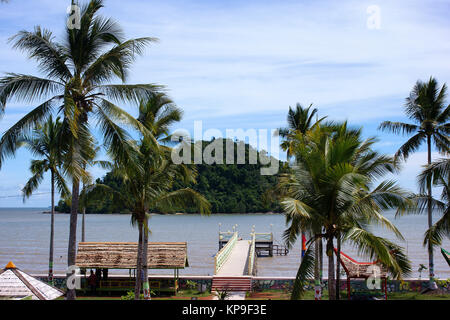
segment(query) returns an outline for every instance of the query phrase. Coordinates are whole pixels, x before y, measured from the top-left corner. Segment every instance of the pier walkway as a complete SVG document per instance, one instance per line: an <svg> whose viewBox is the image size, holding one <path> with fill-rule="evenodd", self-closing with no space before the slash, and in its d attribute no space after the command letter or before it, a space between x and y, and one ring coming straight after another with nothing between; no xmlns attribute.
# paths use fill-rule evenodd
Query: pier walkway
<svg viewBox="0 0 450 320"><path fill-rule="evenodd" d="M239 276L246 275L248 270L247 265L247 261L249 257L250 241L246 240L238 240L234 246L234 247L226 261L217 273L218 276Z"/></svg>
<svg viewBox="0 0 450 320"><path fill-rule="evenodd" d="M252 277L256 275L256 261L258 256L286 255L288 250L282 246L273 244L273 233L255 233L254 228L250 234L250 239L246 240L240 238L237 231L219 232L219 251L215 256L215 270L212 282L211 291L220 294L225 292L229 295L228 298L234 300L245 299L245 292L252 291Z"/></svg>
<svg viewBox="0 0 450 320"><path fill-rule="evenodd" d="M238 238L238 232L226 233L221 235L220 241L225 242L215 257L215 271L212 283L212 291L221 292L225 291L229 294L231 299L236 299L245 298L245 292L252 290L252 276L256 274L255 263L256 265L255 236L253 232L250 240L243 240Z"/></svg>

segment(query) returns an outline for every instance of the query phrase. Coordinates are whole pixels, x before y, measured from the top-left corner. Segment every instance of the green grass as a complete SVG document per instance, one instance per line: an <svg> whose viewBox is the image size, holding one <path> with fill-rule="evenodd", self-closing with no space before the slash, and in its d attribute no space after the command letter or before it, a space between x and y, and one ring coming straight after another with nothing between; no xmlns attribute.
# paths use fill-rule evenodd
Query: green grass
<svg viewBox="0 0 450 320"><path fill-rule="evenodd" d="M425 294L421 294L417 292L408 292L406 293L389 293L388 295L388 299L395 300L450 300L450 294L435 295Z"/></svg>
<svg viewBox="0 0 450 320"><path fill-rule="evenodd" d="M450 300L450 293L448 294L433 295L427 294L421 294L418 292L398 292L394 293L388 293L388 300ZM265 300L270 298L272 300L290 300L290 293L283 290L265 290L261 292L257 292L247 296L246 300ZM314 300L314 291L307 291L303 297L303 300ZM347 292L342 290L341 295L341 300L347 300ZM325 290L322 295L322 300L328 300L328 294ZM378 298L384 298L384 295L379 295Z"/></svg>
<svg viewBox="0 0 450 320"><path fill-rule="evenodd" d="M157 300L191 300L192 297L201 298L205 298L211 296L211 293L209 292L200 293L196 290L181 290L177 293L176 297L172 296L163 296L165 295L157 296L152 296L152 299ZM121 296L77 296L76 300L121 300ZM61 297L57 299L55 300L64 300L65 298L66 297Z"/></svg>

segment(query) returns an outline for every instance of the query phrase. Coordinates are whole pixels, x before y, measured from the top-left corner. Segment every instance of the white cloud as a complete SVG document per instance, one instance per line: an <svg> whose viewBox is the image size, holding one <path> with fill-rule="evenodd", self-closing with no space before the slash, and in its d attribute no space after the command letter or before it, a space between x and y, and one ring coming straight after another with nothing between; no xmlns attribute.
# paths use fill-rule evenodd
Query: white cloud
<svg viewBox="0 0 450 320"><path fill-rule="evenodd" d="M305 104L314 103L322 115L337 119L348 119L356 125L360 123L403 117L402 103L417 79L426 79L433 74L441 83L450 81L450 66L447 62L450 51L450 43L445 40L450 32L448 16L449 1L395 1L380 0L375 3L381 8L381 30L369 30L366 26L367 8L373 2L356 0L344 1L191 1L183 0L161 1L127 1L111 0L106 2L102 14L113 17L124 27L127 37L154 36L160 38L160 42L152 45L133 67L129 82L134 83L150 82L164 84L177 104L185 110L186 118L218 123L221 118L227 119L228 123L220 125L234 128L235 124L245 129L246 124L265 127L270 123L284 122L287 108L298 102ZM37 74L35 62L27 60L25 55L11 49L6 39L21 29L31 30L37 24L53 30L55 35L60 37L65 21L65 10L70 1L24 0L1 5L0 38L0 71ZM21 104L14 102L8 105L5 117L0 120L0 133L17 121L28 108ZM400 177L403 184L413 187L420 159L413 156ZM396 147L383 141L380 147ZM13 189L17 184L17 178L10 181Z"/></svg>

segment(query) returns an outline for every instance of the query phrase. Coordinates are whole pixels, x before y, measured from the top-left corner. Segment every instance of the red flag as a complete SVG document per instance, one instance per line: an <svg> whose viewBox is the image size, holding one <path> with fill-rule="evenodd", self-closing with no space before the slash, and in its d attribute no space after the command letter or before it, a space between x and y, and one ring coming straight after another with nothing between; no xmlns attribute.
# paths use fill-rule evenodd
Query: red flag
<svg viewBox="0 0 450 320"><path fill-rule="evenodd" d="M302 258L304 257L306 250L306 238L304 233L302 233L302 249L301 254Z"/></svg>

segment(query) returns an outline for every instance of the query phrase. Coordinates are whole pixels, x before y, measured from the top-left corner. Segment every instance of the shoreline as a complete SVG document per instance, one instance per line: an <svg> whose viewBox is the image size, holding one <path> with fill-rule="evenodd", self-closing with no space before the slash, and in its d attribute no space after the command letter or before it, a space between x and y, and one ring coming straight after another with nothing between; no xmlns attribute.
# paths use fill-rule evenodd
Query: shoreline
<svg viewBox="0 0 450 320"><path fill-rule="evenodd" d="M295 275L290 277L284 276L253 276L251 277L253 280L266 281L277 281L290 280L292 281L296 279ZM180 275L176 278L181 279L185 279L208 280L212 280L214 276L210 275ZM173 274L159 274L161 275L153 274L148 274L149 279L172 279L174 278ZM398 279L387 279L390 281L419 281L426 282L430 281L426 278L403 278L402 280ZM128 278L131 276L124 274L114 274L108 273L108 277L113 278ZM48 277L48 274L36 273L30 273L31 276L38 278L43 278ZM56 278L62 278L64 279L68 276L64 274L54 274L53 277ZM352 278L352 281L367 281L364 279L358 279ZM448 279L441 278L436 280L443 281L448 281ZM327 281L328 279L327 277L323 277L322 280ZM340 279L346 279L345 276ZM312 281L315 279L307 279ZM84 277L84 274L80 276Z"/></svg>
<svg viewBox="0 0 450 320"><path fill-rule="evenodd" d="M256 212L252 213L211 213L211 215L282 215L282 213L272 212ZM201 213L184 213L178 212L180 213L150 213L151 216L157 216L174 215L172 216L179 215L197 215ZM131 213L84 213L87 215L131 215ZM55 211L55 216L56 214L61 215L69 215L70 213L61 212ZM42 211L41 214L51 214L51 211ZM77 213L80 215L83 213Z"/></svg>

